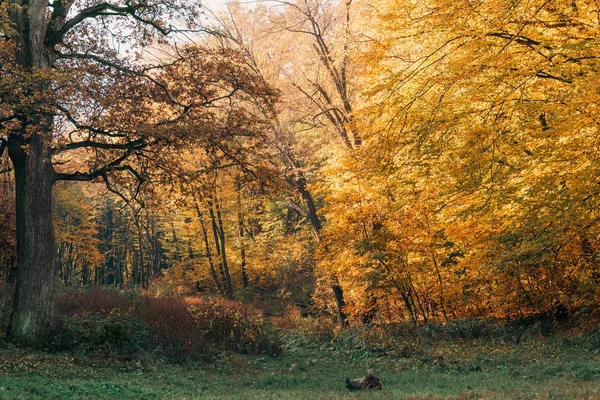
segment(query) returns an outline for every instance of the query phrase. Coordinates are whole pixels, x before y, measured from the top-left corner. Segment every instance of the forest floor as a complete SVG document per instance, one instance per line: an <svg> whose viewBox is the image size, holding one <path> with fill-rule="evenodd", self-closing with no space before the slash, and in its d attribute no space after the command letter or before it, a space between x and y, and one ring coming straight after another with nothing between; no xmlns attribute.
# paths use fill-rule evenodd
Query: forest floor
<svg viewBox="0 0 600 400"><path fill-rule="evenodd" d="M439 342L409 357L399 357L354 350L345 350L326 345L312 344L300 341L288 343L283 355L276 357L222 354L213 362L177 364L155 360L142 362L116 363L96 362L91 359L19 349L7 344L0 344L0 399L88 399L334 399L357 398L390 399L600 399L600 352L567 340L535 340L517 345L474 341L449 343ZM360 377L371 367L384 383L381 392L349 392L344 385L345 376Z"/></svg>

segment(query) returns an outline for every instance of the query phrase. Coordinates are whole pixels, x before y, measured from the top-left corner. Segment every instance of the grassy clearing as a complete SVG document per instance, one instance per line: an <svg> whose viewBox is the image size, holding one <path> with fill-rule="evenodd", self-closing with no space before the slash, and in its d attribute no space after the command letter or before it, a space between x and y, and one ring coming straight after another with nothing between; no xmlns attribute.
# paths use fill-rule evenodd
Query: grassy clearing
<svg viewBox="0 0 600 400"><path fill-rule="evenodd" d="M331 346L306 343L288 345L286 352L277 358L223 354L211 363L179 365L158 361L113 364L109 367L95 363L89 358L79 359L64 355L36 353L4 345L0 350L0 399L56 399L60 398L129 399L328 399L357 398L392 399L431 399L446 398L469 399L600 399L600 351L571 341L541 340L518 345L477 342L438 343L407 359L356 350L341 350ZM367 368L373 368L383 381L383 391L376 393L349 393L344 386L344 376L360 377Z"/></svg>

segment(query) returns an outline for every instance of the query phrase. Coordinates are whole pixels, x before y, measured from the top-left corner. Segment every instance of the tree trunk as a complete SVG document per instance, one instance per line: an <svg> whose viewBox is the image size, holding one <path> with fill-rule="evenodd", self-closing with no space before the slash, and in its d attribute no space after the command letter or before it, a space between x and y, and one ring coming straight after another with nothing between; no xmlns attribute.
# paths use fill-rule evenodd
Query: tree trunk
<svg viewBox="0 0 600 400"><path fill-rule="evenodd" d="M47 78L36 77L27 91L27 96L34 100L35 108L26 108L19 111L20 127L8 136L8 153L14 168L16 194L17 278L13 309L7 333L8 338L20 343L32 345L39 343L50 329L52 320L54 261L55 252L52 213L52 189L55 175L51 160L50 140L53 128L53 116L49 109L51 103L50 82ZM31 0L26 2L15 0L10 2L17 7L9 7L9 18L15 30L14 37L16 62L25 71L43 70L50 71L52 63L53 52L45 47L44 40L47 26L46 13L48 5L47 0Z"/></svg>
<svg viewBox="0 0 600 400"><path fill-rule="evenodd" d="M296 188L301 195L307 207L309 220L318 239L322 227L312 195L306 186L306 181L304 176L300 176L295 182L296 184ZM333 279L332 289L336 303L340 326L343 328L348 326L347 316L343 309L345 305L344 295L343 290L336 275Z"/></svg>
<svg viewBox="0 0 600 400"><path fill-rule="evenodd" d="M209 239L207 231L205 224L203 215L197 203L196 202L195 207L200 223L203 235L204 242L205 244L206 256L208 260L211 274L215 283L216 288L218 292L222 295L225 293L221 285L214 265L212 253L210 247Z"/></svg>
<svg viewBox="0 0 600 400"><path fill-rule="evenodd" d="M220 252L222 259L222 265L224 276L226 292L228 298L233 298L234 293L228 263L226 249L225 235L223 223L221 215L221 207L219 201L221 200L215 199L216 207L216 212L218 224L218 231L220 239L221 250Z"/></svg>
<svg viewBox="0 0 600 400"><path fill-rule="evenodd" d="M320 234L322 227L312 195L306 186L306 181L304 176L300 175L294 182L296 188L301 195L307 207L308 213L307 211L308 218L315 233L317 240L319 240ZM347 316L343 309L345 305L344 295L342 287L339 284L338 276L332 276L333 281L332 288L336 304L340 325L343 328L348 326Z"/></svg>
<svg viewBox="0 0 600 400"><path fill-rule="evenodd" d="M244 217L242 209L241 192L241 187L239 184L237 187L237 209L238 225L240 248L240 252L241 260L240 267L242 279L242 286L245 290L248 286L249 282L246 270L246 247L244 235L245 230L244 223Z"/></svg>
<svg viewBox="0 0 600 400"><path fill-rule="evenodd" d="M138 280L140 285L145 289L146 289L145 284L145 270L144 263L145 265L144 254L144 250L142 240L141 231L138 225L138 238L139 260L139 275Z"/></svg>
<svg viewBox="0 0 600 400"><path fill-rule="evenodd" d="M435 268L439 286L440 294L439 304L443 315L446 323L449 321L445 307L444 296L444 287L443 282L440 271L436 256L435 255L435 251L433 250L432 249L431 256L434 267Z"/></svg>
<svg viewBox="0 0 600 400"><path fill-rule="evenodd" d="M307 189L305 177L302 175L296 179L295 184L296 184L296 188L301 195L307 207L308 213L308 217L313 228L318 236L322 228L322 227L313 198L309 190Z"/></svg>
<svg viewBox="0 0 600 400"><path fill-rule="evenodd" d="M21 142L23 136L13 137L14 141L9 147L9 154L14 168L16 189L16 221L18 261L17 268L17 279L14 306L9 325L7 335L12 340L25 344L37 344L51 328L52 316L54 264L55 253L52 214L52 186L54 182L54 172L50 159L50 149L40 134L32 134L26 149ZM48 121L40 121L39 125L49 126Z"/></svg>
<svg viewBox="0 0 600 400"><path fill-rule="evenodd" d="M343 295L343 291L339 283L337 278L334 278L334 281L331 287L333 291L336 302L337 309L338 313L340 326L343 328L348 326L347 316L344 310L345 303Z"/></svg>

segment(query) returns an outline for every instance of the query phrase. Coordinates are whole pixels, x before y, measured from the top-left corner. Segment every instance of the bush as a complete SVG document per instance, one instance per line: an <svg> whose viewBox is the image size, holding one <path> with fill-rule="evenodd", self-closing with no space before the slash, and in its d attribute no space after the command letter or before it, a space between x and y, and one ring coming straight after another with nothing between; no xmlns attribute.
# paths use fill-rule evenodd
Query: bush
<svg viewBox="0 0 600 400"><path fill-rule="evenodd" d="M273 328L265 319L261 313L241 303L218 298L207 301L196 298L188 298L191 305L189 309L195 320L196 325L201 331L204 337L215 345L226 350L231 350L242 353L265 353L273 355L279 354L281 350L281 343L278 336Z"/></svg>
<svg viewBox="0 0 600 400"><path fill-rule="evenodd" d="M208 353L208 342L197 325L187 303L182 298L168 297L143 297L138 299L135 311L135 315L142 319L150 330L154 339L166 355L171 358L178 359Z"/></svg>
<svg viewBox="0 0 600 400"><path fill-rule="evenodd" d="M130 314L134 307L133 297L118 291L95 287L87 290L82 290L70 291L61 295L57 302L57 306L60 312L65 315L92 314L108 315L113 314L126 315Z"/></svg>
<svg viewBox="0 0 600 400"><path fill-rule="evenodd" d="M433 323L416 326L410 323L383 324L377 325L360 325L345 329L332 331L333 336L329 339L323 337L318 329L310 331L299 329L303 324L293 325L289 318L277 320L276 325L287 327L289 333L285 337L288 342L287 347L289 348L298 343L311 344L326 344L331 348L348 354L353 358L366 356L375 353L382 353L406 358L426 352L428 348L439 342L466 342L479 340L515 344L527 341L536 341L545 334L538 323L530 326L515 328L514 324L501 324L493 320L486 320L466 319L451 321L447 323ZM590 348L594 346L592 336L589 337Z"/></svg>
<svg viewBox="0 0 600 400"><path fill-rule="evenodd" d="M57 302L64 318L56 334L54 346L61 349L72 348L86 354L96 350L98 354L132 360L141 350L153 350L173 360L202 357L217 351L233 351L243 353L267 353L273 355L280 353L281 346L278 335L261 313L238 302L221 299L213 299L139 296L134 297L110 290L95 288L89 291L67 293Z"/></svg>
<svg viewBox="0 0 600 400"><path fill-rule="evenodd" d="M306 342L311 341L317 343L322 343L331 342L335 336L337 326L332 319L328 318L324 319L311 316L302 316L301 311L298 307L290 306L286 309L285 315L271 318L272 324L279 329L284 332L289 336L293 336L294 339Z"/></svg>
<svg viewBox="0 0 600 400"><path fill-rule="evenodd" d="M403 358L407 358L411 357L418 351L418 347L420 340L419 334L413 325L405 324L395 324L393 325L366 325L355 327L341 331L336 337L333 342L334 346L339 350L351 351L353 359L368 356L373 353L383 353Z"/></svg>
<svg viewBox="0 0 600 400"><path fill-rule="evenodd" d="M123 361L131 361L137 359L142 351L149 351L154 347L149 331L144 323L138 319L123 315L115 314L104 315L98 314L80 314L63 318L57 328L52 345L57 350L69 350L76 354L95 357L108 358Z"/></svg>
<svg viewBox="0 0 600 400"><path fill-rule="evenodd" d="M502 338L506 335L504 328L493 321L472 319L462 319L449 322L445 324L428 324L423 327L423 334L431 339L439 339L451 341L462 340L490 339L495 338Z"/></svg>

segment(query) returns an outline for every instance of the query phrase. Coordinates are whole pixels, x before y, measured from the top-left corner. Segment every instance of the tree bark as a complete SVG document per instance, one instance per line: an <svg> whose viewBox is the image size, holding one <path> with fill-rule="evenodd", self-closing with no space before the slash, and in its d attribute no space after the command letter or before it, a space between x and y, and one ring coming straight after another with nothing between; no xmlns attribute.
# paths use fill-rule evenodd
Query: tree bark
<svg viewBox="0 0 600 400"><path fill-rule="evenodd" d="M8 271L7 278L6 282L10 285L12 286L15 282L16 281L17 269L16 257L14 255L10 257L9 262L9 266Z"/></svg>
<svg viewBox="0 0 600 400"><path fill-rule="evenodd" d="M36 344L45 336L52 324L53 285L55 248L52 215L52 186L54 182L54 172L50 159L50 149L40 134L32 134L27 147L19 143L23 136L13 137L14 141L9 147L9 156L14 166L16 190L16 221L18 264L14 306L7 333L8 337L17 342L31 345ZM38 121L38 125L46 125L48 133L51 125L46 121Z"/></svg>

